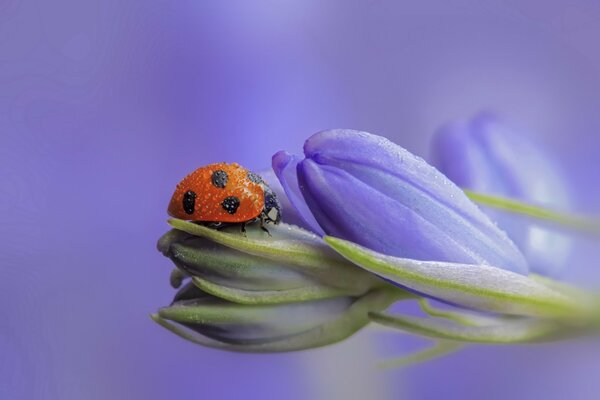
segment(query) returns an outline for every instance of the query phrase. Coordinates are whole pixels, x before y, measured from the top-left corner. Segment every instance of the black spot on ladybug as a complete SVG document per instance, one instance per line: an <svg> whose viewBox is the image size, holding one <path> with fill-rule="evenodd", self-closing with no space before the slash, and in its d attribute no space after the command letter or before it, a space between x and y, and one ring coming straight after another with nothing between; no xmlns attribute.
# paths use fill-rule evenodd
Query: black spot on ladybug
<svg viewBox="0 0 600 400"><path fill-rule="evenodd" d="M222 170L218 170L214 172L213 173L211 179L213 185L218 188L225 188L226 185L228 181L228 176L226 172Z"/></svg>
<svg viewBox="0 0 600 400"><path fill-rule="evenodd" d="M195 200L197 196L195 192L190 190L189 190L184 194L183 199L183 207L184 211L188 214L193 214L195 209Z"/></svg>
<svg viewBox="0 0 600 400"><path fill-rule="evenodd" d="M248 171L247 176L248 179L253 182L259 184L264 184L264 182L262 178L257 174L250 171Z"/></svg>
<svg viewBox="0 0 600 400"><path fill-rule="evenodd" d="M230 196L226 198L225 198L221 204L223 208L227 213L231 214L235 214L240 204L240 199L234 196Z"/></svg>

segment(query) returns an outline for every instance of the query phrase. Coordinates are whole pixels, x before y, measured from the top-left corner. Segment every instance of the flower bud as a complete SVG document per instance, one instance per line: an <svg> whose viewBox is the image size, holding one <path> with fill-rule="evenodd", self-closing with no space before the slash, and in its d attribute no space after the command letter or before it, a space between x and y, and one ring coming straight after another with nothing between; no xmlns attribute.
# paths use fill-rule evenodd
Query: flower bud
<svg viewBox="0 0 600 400"><path fill-rule="evenodd" d="M270 228L270 236L261 231L256 224L247 227L246 236L242 235L238 226L217 230L186 221L172 220L171 224L177 228L165 234L158 242L158 250L170 258L184 277L190 277L199 288L216 296L240 303L264 304L269 303L300 301L335 297L341 295L361 295L373 288L384 284L381 280L349 263L324 244L320 238L299 228L282 223Z"/></svg>
<svg viewBox="0 0 600 400"><path fill-rule="evenodd" d="M201 278L223 286L250 291L271 290L284 290L304 287L319 284L293 268L282 268L280 263L241 252L200 237L196 236L174 229L163 235L159 242L159 248L165 256L170 258L178 268L188 276Z"/></svg>
<svg viewBox="0 0 600 400"><path fill-rule="evenodd" d="M269 228L270 234L265 234L257 224L248 225L244 236L237 225L217 230L191 222L174 219L169 221L174 228L160 238L157 248L173 261L179 272L171 276L174 286L180 286L183 279L192 278L176 294L171 306L162 308L152 318L161 325L182 337L198 344L234 351L255 352L289 351L326 345L344 339L369 323L368 313L383 310L397 299L411 296L406 292L392 286L370 273L351 264L325 244L319 237L298 227L283 223Z"/></svg>
<svg viewBox="0 0 600 400"><path fill-rule="evenodd" d="M437 131L433 143L433 162L445 175L462 188L485 194L506 197L550 208L566 209L569 202L565 183L555 164L539 145L524 135L508 128L500 120L489 114L480 114L468 122L448 124ZM555 274L565 263L572 242L567 236L524 217L485 207L482 210L504 230L521 250L529 263L531 270L540 274L549 275Z"/></svg>
<svg viewBox="0 0 600 400"><path fill-rule="evenodd" d="M527 265L521 253L504 232L497 228L483 212L465 196L461 189L426 162L384 138L364 132L349 130L331 130L315 134L306 141L304 148L305 158L296 164L298 182L292 181L288 172L296 160L285 152L278 152L273 159L273 167L284 188L299 188L307 208L326 234L353 242L384 254L418 260L443 261L494 266L523 274L527 274Z"/></svg>
<svg viewBox="0 0 600 400"><path fill-rule="evenodd" d="M252 305L231 302L204 292L191 283L187 283L176 295L172 304L159 310L158 314L152 316L154 320L173 332L186 339L205 346L240 352L269 352L292 351L322 346L345 339L369 323L368 313L383 310L399 297L397 292L382 288L358 297L341 296L324 299L287 303Z"/></svg>

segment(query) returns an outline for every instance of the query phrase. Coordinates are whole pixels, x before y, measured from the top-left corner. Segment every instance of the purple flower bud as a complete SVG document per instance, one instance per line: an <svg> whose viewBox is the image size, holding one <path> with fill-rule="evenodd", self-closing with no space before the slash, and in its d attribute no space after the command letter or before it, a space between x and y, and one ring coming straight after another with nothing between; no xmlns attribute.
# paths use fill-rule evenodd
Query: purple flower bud
<svg viewBox="0 0 600 400"><path fill-rule="evenodd" d="M512 198L530 203L558 209L566 209L569 202L564 182L555 165L543 151L539 145L527 137L506 127L500 120L489 114L480 114L467 123L454 123L443 127L437 132L433 142L433 159L434 165L460 187L482 193ZM484 212L504 230L522 251L533 271L550 276L563 267L570 248L570 239L562 234L544 227L524 217L489 208L483 208Z"/></svg>
<svg viewBox="0 0 600 400"><path fill-rule="evenodd" d="M464 194L461 190L438 171L420 158L382 137L352 130L331 130L315 134L306 141L304 148L305 158L297 164L297 183L290 180L281 171L293 162L288 154L280 152L274 156L273 167L289 197L289 188L299 187L308 208L324 232L328 235L348 240L384 254L421 260L430 260L489 265L525 274L527 270L526 262L516 246ZM298 199L291 202L297 206Z"/></svg>

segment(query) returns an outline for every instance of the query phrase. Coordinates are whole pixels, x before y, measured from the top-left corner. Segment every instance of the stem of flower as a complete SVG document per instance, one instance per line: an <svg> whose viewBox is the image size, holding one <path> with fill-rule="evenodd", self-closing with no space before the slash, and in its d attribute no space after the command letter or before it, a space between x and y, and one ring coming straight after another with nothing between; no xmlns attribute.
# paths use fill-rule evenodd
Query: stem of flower
<svg viewBox="0 0 600 400"><path fill-rule="evenodd" d="M600 235L600 221L597 217L593 217L573 214L552 210L539 206L530 204L517 200L504 197L475 192L468 190L464 190L465 194L472 200L482 205L488 206L550 222L576 230L595 235Z"/></svg>
<svg viewBox="0 0 600 400"><path fill-rule="evenodd" d="M494 318L488 318L478 315L471 315L461 312L444 310L433 307L426 298L421 298L419 301L419 305L422 311L428 315L434 317L447 319L465 326L477 326L486 323L490 323L494 322Z"/></svg>
<svg viewBox="0 0 600 400"><path fill-rule="evenodd" d="M378 364L378 367L383 369L402 368L427 361L447 355L457 351L464 347L465 344L447 341L438 341L432 346L423 350L404 356L397 358L386 360Z"/></svg>
<svg viewBox="0 0 600 400"><path fill-rule="evenodd" d="M497 324L480 326L465 326L448 321L402 315L392 315L380 312L372 312L368 315L372 321L389 327L396 328L409 333L444 340L472 343L506 344L540 342L556 340L565 335L564 327L551 320L542 320L527 318L498 319Z"/></svg>

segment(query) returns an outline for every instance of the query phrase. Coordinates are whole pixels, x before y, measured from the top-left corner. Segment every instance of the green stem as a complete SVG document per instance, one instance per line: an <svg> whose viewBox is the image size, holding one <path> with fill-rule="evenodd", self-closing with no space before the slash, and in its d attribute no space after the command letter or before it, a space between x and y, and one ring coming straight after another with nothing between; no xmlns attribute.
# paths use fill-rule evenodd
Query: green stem
<svg viewBox="0 0 600 400"><path fill-rule="evenodd" d="M600 235L600 221L598 218L567 213L553 210L512 199L503 197L474 192L469 190L464 190L465 194L472 200L483 205L511 212L554 223L576 230L596 235Z"/></svg>
<svg viewBox="0 0 600 400"><path fill-rule="evenodd" d="M483 323L489 323L495 320L491 318L486 318L482 316L476 315L471 315L461 312L444 310L433 307L426 298L421 298L419 301L419 305L422 311L428 315L434 317L447 319L455 322L462 325L467 326L475 326L479 325Z"/></svg>
<svg viewBox="0 0 600 400"><path fill-rule="evenodd" d="M495 325L475 326L466 326L444 321L400 315L392 315L380 312L372 312L368 315L372 321L392 328L396 328L405 332L441 340L472 343L505 344L540 342L556 340L564 335L563 327L549 320L522 319L499 319Z"/></svg>
<svg viewBox="0 0 600 400"><path fill-rule="evenodd" d="M378 364L380 368L384 369L401 368L410 366L415 364L420 363L444 356L459 350L466 345L454 342L444 341L438 341L431 347L402 357L386 360Z"/></svg>

